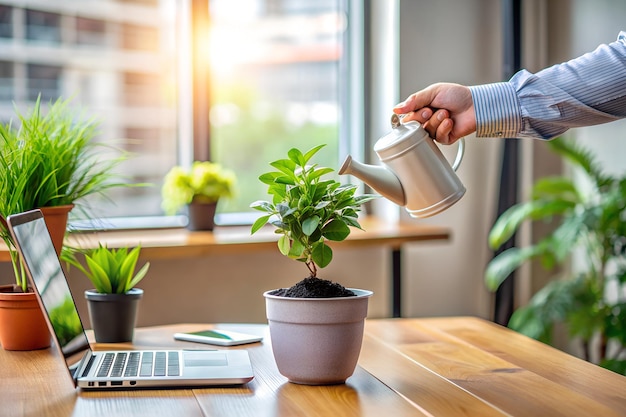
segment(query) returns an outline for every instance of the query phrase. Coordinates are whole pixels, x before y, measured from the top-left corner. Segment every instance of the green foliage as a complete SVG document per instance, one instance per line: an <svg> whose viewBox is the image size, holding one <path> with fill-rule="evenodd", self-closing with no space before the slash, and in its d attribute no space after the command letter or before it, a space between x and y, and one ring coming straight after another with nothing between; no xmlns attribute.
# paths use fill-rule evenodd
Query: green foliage
<svg viewBox="0 0 626 417"><path fill-rule="evenodd" d="M278 241L279 250L285 256L306 263L312 277L316 277L317 267L324 268L331 262L333 255L332 251L325 241L341 241L347 238L350 233L350 227L361 228L357 218L362 204L375 198L374 195L355 196L356 186L351 184L343 185L334 180L321 179L325 175L334 171L330 168L307 164L311 159L324 145L319 145L304 153L294 147L288 151L288 158L275 161L269 164L277 170L260 175L259 180L268 186L268 194L272 196L272 201L256 201L249 206L265 213L252 226L251 233L255 233L269 222L276 228L276 233L281 235Z"/></svg>
<svg viewBox="0 0 626 417"><path fill-rule="evenodd" d="M127 157L123 154L111 159L103 158L103 151L110 151L112 148L94 140L97 134L97 124L92 120L87 120L76 115L68 106L69 102L60 99L50 105L45 115L39 99L26 115L16 110L19 128L12 123L0 124L0 216L5 218L9 215L37 208L75 204L79 204L82 199L93 194L101 194L113 187L125 185L114 173L114 168ZM17 285L26 291L27 281L20 264L8 230L2 222L0 228L0 235L11 250Z"/></svg>
<svg viewBox="0 0 626 417"><path fill-rule="evenodd" d="M585 174L592 187L588 192L568 178L561 177L540 179L534 186L530 200L513 206L498 218L489 235L489 245L496 250L513 235L525 221L557 222L554 231L534 244L523 248L513 247L502 252L489 263L485 272L485 281L488 288L495 291L511 273L531 259L538 259L547 269L566 264L575 251L575 256L583 256L584 270L565 276L558 276L535 294L527 305L516 310L509 323L509 327L550 344L554 324L566 323L571 336L582 343L586 359L599 358L599 364L626 375L626 302L624 298L626 282L626 178L605 175L590 152L571 142L559 138L548 143L552 150L562 156ZM599 336L598 350L592 356L593 345L590 340Z"/></svg>
<svg viewBox="0 0 626 417"><path fill-rule="evenodd" d="M118 248L120 249L108 248L100 244L98 248L84 251L64 247L62 257L67 263L76 267L84 273L94 286L97 292L105 294L122 294L127 292L133 288L144 278L148 271L150 263L146 262L142 268L135 274L135 270L138 260L141 248L142 247L138 246L129 251L128 248ZM87 267L85 268L76 256L76 252L83 252Z"/></svg>
<svg viewBox="0 0 626 417"><path fill-rule="evenodd" d="M182 207L194 201L206 203L216 202L223 197L231 197L234 192L236 178L234 172L225 169L219 164L206 161L195 161L188 171L178 166L173 167L166 175L162 189L162 207L167 214L173 214Z"/></svg>
<svg viewBox="0 0 626 417"><path fill-rule="evenodd" d="M61 346L65 346L73 339L80 334L82 334L82 326L73 301L72 299L68 297L59 305L54 308L50 311L50 319L52 323L57 337Z"/></svg>

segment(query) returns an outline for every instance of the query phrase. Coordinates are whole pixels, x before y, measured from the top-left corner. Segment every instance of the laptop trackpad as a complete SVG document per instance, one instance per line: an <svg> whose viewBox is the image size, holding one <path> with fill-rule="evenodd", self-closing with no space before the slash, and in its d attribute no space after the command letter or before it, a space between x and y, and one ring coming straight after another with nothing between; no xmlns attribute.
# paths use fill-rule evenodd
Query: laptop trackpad
<svg viewBox="0 0 626 417"><path fill-rule="evenodd" d="M199 367L222 366L227 366L228 362L226 356L226 354L214 351L206 351L202 352L184 352L184 358L183 358L185 367Z"/></svg>

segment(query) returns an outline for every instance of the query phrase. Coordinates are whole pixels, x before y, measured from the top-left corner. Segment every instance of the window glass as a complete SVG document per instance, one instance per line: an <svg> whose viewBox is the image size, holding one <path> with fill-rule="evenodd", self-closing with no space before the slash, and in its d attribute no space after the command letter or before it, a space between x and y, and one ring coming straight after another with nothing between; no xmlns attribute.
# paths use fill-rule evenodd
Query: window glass
<svg viewBox="0 0 626 417"><path fill-rule="evenodd" d="M234 2L227 0L210 0L210 39L208 52L212 82L211 87L210 133L212 158L238 174L238 196L234 199L221 202L217 209L222 213L248 211L251 201L267 198L266 187L258 181L258 176L271 169L269 162L285 157L290 147L298 147L304 151L319 144L327 144L315 161L320 165L336 167L339 159L338 153L340 108L338 75L343 51L341 47L346 24L339 0L310 1L300 0L268 1L264 0L250 0Z"/></svg>
<svg viewBox="0 0 626 417"><path fill-rule="evenodd" d="M61 15L56 13L52 13L36 10L26 10L26 36L28 40L49 43L57 43L61 42Z"/></svg>
<svg viewBox="0 0 626 417"><path fill-rule="evenodd" d="M5 1L0 10L0 34L4 52L0 67L0 120L6 121L15 117L14 104L22 111L27 111L40 94L44 103L61 97L71 100L72 107L99 122L99 135L97 139L131 152L132 158L119 169L132 182L150 183L150 187L113 189L106 199L94 198L87 202L93 216L105 217L162 215L160 185L167 170L178 162L178 70L177 66L179 45L177 35L178 6L183 0L159 0L133 1L99 0L98 5L72 0L56 0L52 2L29 2L26 9L22 0Z"/></svg>
<svg viewBox="0 0 626 417"><path fill-rule="evenodd" d="M10 38L12 35L13 26L12 23L12 8L8 6L0 5L0 38Z"/></svg>

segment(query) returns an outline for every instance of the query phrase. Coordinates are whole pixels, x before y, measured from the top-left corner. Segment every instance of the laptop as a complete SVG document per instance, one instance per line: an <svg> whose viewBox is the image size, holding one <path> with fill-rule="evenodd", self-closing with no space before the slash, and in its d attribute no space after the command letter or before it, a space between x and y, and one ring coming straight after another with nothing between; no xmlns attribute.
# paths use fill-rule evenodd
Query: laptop
<svg viewBox="0 0 626 417"><path fill-rule="evenodd" d="M253 371L247 351L242 349L202 350L146 350L92 351L67 281L40 209L9 216L7 220L8 227L24 263L30 283L34 287L56 347L62 356L75 386L86 389L107 389L159 387L176 387L241 385L253 380Z"/></svg>

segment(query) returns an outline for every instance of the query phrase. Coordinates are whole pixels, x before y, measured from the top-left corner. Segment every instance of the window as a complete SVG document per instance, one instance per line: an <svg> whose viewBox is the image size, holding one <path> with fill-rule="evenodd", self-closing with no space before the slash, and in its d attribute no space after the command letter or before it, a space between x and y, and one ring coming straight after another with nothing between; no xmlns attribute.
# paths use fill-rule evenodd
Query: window
<svg viewBox="0 0 626 417"><path fill-rule="evenodd" d="M13 63L5 61L0 61L0 102L6 102L11 100L13 96Z"/></svg>
<svg viewBox="0 0 626 417"><path fill-rule="evenodd" d="M42 101L46 101L55 100L60 94L60 80L62 71L61 67L49 65L27 64L27 82L28 100L35 101L40 95Z"/></svg>
<svg viewBox="0 0 626 417"><path fill-rule="evenodd" d="M328 146L320 152L319 164L334 167L338 165L339 123L341 115L339 73L343 55L342 44L346 26L346 17L339 1L329 0L312 2L302 0L233 2L228 0L210 0L210 39L208 52L210 77L210 124L211 158L237 173L239 193L235 199L221 202L218 209L221 213L250 211L249 204L254 200L267 198L266 186L258 181L258 176L270 169L269 162L285 157L289 148L298 147L305 151L314 146L324 143Z"/></svg>
<svg viewBox="0 0 626 417"><path fill-rule="evenodd" d="M0 121L14 117L13 102L26 111L39 94L45 101L72 97L72 104L100 121L100 139L134 153L133 158L121 167L122 173L134 182L151 183L150 187L111 190L108 200L89 202L94 216L107 217L162 216L160 190L164 174L175 164L190 164L193 159L211 159L236 172L238 179L238 193L235 199L221 202L219 208L220 213L252 212L248 206L254 200L266 198L266 187L258 181L258 176L269 169L269 161L284 157L291 146L306 149L323 143L327 145L317 162L332 167L338 167L343 86L340 80L346 52L345 43L347 20L344 0L136 0L132 1L100 0L98 8L72 0L24 4L22 0L13 0L0 7L0 34L3 44L9 45L0 65ZM201 7L207 27L200 27L202 46L194 58L208 82L204 90L191 83L189 22ZM193 121L194 94L206 101Z"/></svg>
<svg viewBox="0 0 626 417"><path fill-rule="evenodd" d="M12 8L8 6L0 6L0 38L11 38L13 29L12 20Z"/></svg>
<svg viewBox="0 0 626 417"><path fill-rule="evenodd" d="M61 43L61 15L59 14L35 10L26 10L26 36L27 40L50 43Z"/></svg>
<svg viewBox="0 0 626 417"><path fill-rule="evenodd" d="M81 17L76 17L77 43L81 45L96 46L105 46L107 41L106 23L105 21Z"/></svg>

